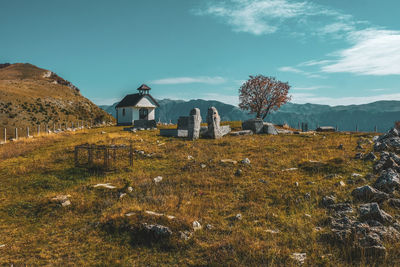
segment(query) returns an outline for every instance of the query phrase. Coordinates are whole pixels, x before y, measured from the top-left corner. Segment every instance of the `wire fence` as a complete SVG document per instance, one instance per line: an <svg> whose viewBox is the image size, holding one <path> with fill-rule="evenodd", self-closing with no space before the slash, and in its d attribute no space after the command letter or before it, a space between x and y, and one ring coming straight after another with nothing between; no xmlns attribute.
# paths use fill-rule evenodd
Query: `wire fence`
<svg viewBox="0 0 400 267"><path fill-rule="evenodd" d="M22 127L0 127L0 143L5 143L18 140L22 138L28 138L37 137L43 135L65 132L78 131L76 130L89 129L95 127L105 126L105 124L93 124L92 122L82 121L78 121L74 122L59 123L49 124L43 124L29 125Z"/></svg>

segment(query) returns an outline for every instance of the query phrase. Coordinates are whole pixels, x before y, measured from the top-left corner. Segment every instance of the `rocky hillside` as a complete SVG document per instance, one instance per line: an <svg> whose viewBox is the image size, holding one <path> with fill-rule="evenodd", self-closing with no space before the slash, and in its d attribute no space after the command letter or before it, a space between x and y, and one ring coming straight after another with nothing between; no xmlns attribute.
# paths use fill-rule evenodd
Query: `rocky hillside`
<svg viewBox="0 0 400 267"><path fill-rule="evenodd" d="M380 101L361 105L338 106L334 106L311 104L299 104L289 103L285 105L278 111L270 114L266 120L277 124L287 123L293 127L297 127L300 122L308 123L310 129L314 129L318 126L338 126L339 130L348 131L354 131L357 125L359 131L373 131L376 125L379 132L385 132L390 129L395 121L400 119L400 101ZM200 99L187 101L165 99L159 101L160 106L156 111L156 120L176 123L179 116L187 116L192 108L196 107L200 108L203 119L206 118L207 108L214 105L218 110L222 120L227 121L243 121L248 119L254 117L234 106L217 101L203 100ZM114 116L115 116L116 103L110 106L99 106Z"/></svg>
<svg viewBox="0 0 400 267"><path fill-rule="evenodd" d="M30 64L15 63L17 64L0 64L0 127L22 127L43 124L74 122L79 120L96 122L111 121L115 120L111 116L98 107L89 100L81 95L79 89L70 82L60 77L51 71L39 68Z"/></svg>

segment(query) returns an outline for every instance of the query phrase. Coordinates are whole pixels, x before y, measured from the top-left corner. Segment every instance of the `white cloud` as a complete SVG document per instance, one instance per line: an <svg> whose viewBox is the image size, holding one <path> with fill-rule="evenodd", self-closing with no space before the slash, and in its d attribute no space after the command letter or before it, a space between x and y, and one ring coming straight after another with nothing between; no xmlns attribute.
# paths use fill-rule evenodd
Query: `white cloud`
<svg viewBox="0 0 400 267"><path fill-rule="evenodd" d="M353 97L342 97L338 98L318 96L310 93L292 93L292 102L301 104L305 103L324 104L333 106L342 105L361 104L365 104L377 101L386 100L400 100L400 93L394 94L386 94L370 96Z"/></svg>
<svg viewBox="0 0 400 267"><path fill-rule="evenodd" d="M368 29L351 32L347 38L353 43L354 43L352 47L337 52L339 58L335 63L323 65L320 69L324 72L330 73L347 72L362 75L375 75L379 76L386 75L400 75L400 31L393 31L370 28Z"/></svg>
<svg viewBox="0 0 400 267"><path fill-rule="evenodd" d="M155 84L161 85L180 84L200 83L209 84L220 84L225 82L225 79L221 77L175 77L173 78L168 78L151 81L150 83Z"/></svg>
<svg viewBox="0 0 400 267"><path fill-rule="evenodd" d="M225 2L213 2L206 10L198 12L198 14L207 15L212 15L218 17L223 18L227 24L231 25L235 31L242 32L248 32L257 35L273 33L279 28L274 21L287 19L302 15L307 8L307 3L303 2L291 3L285 0L272 0L266 1L254 0L256 1L248 0L233 0L227 3Z"/></svg>
<svg viewBox="0 0 400 267"><path fill-rule="evenodd" d="M307 87L295 87L291 88L294 90L303 91L314 91L320 89L329 88L331 87L325 86L311 86Z"/></svg>
<svg viewBox="0 0 400 267"><path fill-rule="evenodd" d="M297 68L289 66L286 66L278 68L278 70L284 72L288 72L300 74L304 75L310 78L322 78L324 77L319 74L314 73L310 72L307 72Z"/></svg>
<svg viewBox="0 0 400 267"><path fill-rule="evenodd" d="M296 25L302 24L304 28L309 28L314 17L318 19L320 17L329 18L329 24L320 31L325 34L332 33L337 33L341 29L351 27L351 23L347 24L347 21L351 20L352 16L344 14L332 9L306 1L274 0L231 0L227 1L210 1L208 7L203 10L195 12L199 15L210 15L221 19L227 24L231 26L235 32L247 32L255 35L270 34L276 32L285 21L294 20ZM317 22L314 26L319 27Z"/></svg>

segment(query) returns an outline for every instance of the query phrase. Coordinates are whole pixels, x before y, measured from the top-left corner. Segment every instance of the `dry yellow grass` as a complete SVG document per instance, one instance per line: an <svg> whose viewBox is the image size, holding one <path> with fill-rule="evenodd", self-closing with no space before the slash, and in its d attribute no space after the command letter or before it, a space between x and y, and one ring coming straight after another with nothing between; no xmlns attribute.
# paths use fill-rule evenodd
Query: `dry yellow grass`
<svg viewBox="0 0 400 267"><path fill-rule="evenodd" d="M372 164L353 159L356 152L355 147L362 134L281 135L228 136L218 140L205 140L189 141L158 136L158 131L124 132L121 127L94 129L72 134L64 134L0 146L0 246L0 265L120 265L124 266L141 265L158 266L163 264L178 265L225 265L246 266L275 265L284 266L296 265L289 257L293 252L307 252L306 265L337 266L366 264L365 260L351 261L348 248L342 248L323 241L321 235L329 231L326 222L329 214L317 204L322 197L332 192L336 194L339 201L351 200L350 193L356 185L336 186L338 179L327 180L323 177L331 173L340 174L345 183L353 171L364 175L371 172ZM118 172L101 175L97 175L73 166L73 146L84 143L109 144L130 144L136 149L155 154L152 158L135 155L133 169L121 168ZM143 243L134 228L144 222L168 225L174 232L189 229L195 219L203 225L203 229L195 232L190 240L186 241L175 237L167 242ZM395 265L399 263L398 244L386 244L388 256L382 264ZM70 194L72 205L63 208L49 201L53 197L60 194ZM220 163L221 158L239 161L245 158L251 159L251 165ZM104 190L91 187L99 182L117 185L117 190ZM174 220L146 215L144 211L152 211L175 216ZM124 192L128 186L132 186L133 191L120 200L118 192ZM153 178L160 175L164 178L160 183L154 184ZM385 210L395 216L396 211L384 206ZM238 168L242 170L242 176L234 175ZM123 215L129 212L136 214L130 218ZM344 150L336 149L340 143L344 145ZM239 212L243 220L234 219ZM212 229L205 228L207 224L213 225ZM311 199L303 197L310 192ZM103 129L108 134L100 134Z"/></svg>

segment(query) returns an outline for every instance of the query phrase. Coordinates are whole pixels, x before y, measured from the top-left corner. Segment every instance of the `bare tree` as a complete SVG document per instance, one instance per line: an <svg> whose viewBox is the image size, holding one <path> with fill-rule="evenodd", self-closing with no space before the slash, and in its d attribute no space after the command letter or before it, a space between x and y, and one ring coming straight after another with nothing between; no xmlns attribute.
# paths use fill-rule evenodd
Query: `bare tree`
<svg viewBox="0 0 400 267"><path fill-rule="evenodd" d="M257 118L266 119L264 118L270 113L268 112L277 110L284 104L288 102L292 98L288 94L290 86L287 82L285 83L275 79L274 77L268 77L261 75L255 76L250 76L250 79L243 84L239 90L239 107L243 110L248 110L252 113L256 113Z"/></svg>

